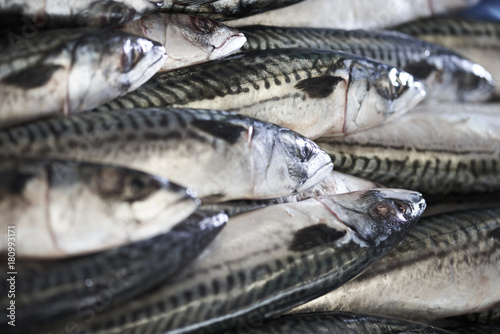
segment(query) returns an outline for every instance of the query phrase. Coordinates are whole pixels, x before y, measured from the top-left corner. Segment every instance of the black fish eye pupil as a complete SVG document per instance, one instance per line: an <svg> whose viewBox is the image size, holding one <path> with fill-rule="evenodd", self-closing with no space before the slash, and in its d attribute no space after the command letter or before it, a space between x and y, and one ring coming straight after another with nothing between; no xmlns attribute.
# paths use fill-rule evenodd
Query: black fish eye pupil
<svg viewBox="0 0 500 334"><path fill-rule="evenodd" d="M146 187L146 185L143 180L136 178L135 178L131 180L130 184L134 193L141 193Z"/></svg>

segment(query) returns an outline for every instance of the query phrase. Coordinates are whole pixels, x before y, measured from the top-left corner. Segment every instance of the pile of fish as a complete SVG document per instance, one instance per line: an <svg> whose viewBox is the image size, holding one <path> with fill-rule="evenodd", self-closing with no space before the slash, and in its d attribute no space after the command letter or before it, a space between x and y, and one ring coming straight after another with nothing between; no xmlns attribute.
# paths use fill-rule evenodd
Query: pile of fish
<svg viewBox="0 0 500 334"><path fill-rule="evenodd" d="M227 0L50 0L44 1L0 0L0 250L7 277L0 282L0 306L7 312L0 322L1 333L410 333L500 333L500 122L499 85L500 22L461 19L453 13L477 4L478 0L445 1Z"/></svg>

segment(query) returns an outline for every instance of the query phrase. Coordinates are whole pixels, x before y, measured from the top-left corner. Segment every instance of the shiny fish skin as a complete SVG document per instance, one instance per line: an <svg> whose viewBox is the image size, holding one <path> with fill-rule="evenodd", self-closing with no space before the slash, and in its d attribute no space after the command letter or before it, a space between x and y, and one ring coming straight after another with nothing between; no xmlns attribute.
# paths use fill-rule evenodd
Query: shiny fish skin
<svg viewBox="0 0 500 334"><path fill-rule="evenodd" d="M247 43L242 47L241 51L251 51L284 48L311 48L335 50L339 50L371 58L386 64L397 67L411 74L424 83L427 93L426 102L438 101L469 102L479 102L488 100L492 97L495 87L492 77L484 68L438 45L422 41L405 34L391 31L371 31L310 28L289 28L266 26L247 26L238 28L247 36Z"/></svg>
<svg viewBox="0 0 500 334"><path fill-rule="evenodd" d="M104 113L84 113L64 118L53 118L11 128L0 130L0 156L23 156L28 157L47 156L65 159L71 158L103 163L112 163L127 166L166 177L173 182L194 189L200 199L211 195L213 200L223 200L253 198L270 198L289 195L312 187L328 175L333 168L330 158L311 141L287 129L242 116L220 111L189 109L152 109L120 110Z"/></svg>
<svg viewBox="0 0 500 334"><path fill-rule="evenodd" d="M495 90L496 97L500 97L500 68L498 65L498 59L500 56L500 22L494 21L475 20L460 18L436 18L412 22L392 28L429 42L439 44L464 56L482 65L488 71L492 74L494 80L498 83Z"/></svg>
<svg viewBox="0 0 500 334"><path fill-rule="evenodd" d="M128 332L185 333L189 332L206 333L237 326L240 330L252 319L263 319L279 313L336 287L357 274L386 252L403 237L425 208L425 202L419 193L400 190L371 190L313 199L301 202L278 205L233 217L205 251L176 277L163 286L122 307L97 315L92 322L80 325L80 333L92 333L96 334Z"/></svg>
<svg viewBox="0 0 500 334"><path fill-rule="evenodd" d="M309 138L344 135L376 126L405 112L422 100L425 95L423 85L409 74L384 64L337 51L302 49L259 51L236 55L217 61L193 66L156 75L136 91L105 104L97 109L101 111L126 108L159 106L219 109L234 112L287 127Z"/></svg>
<svg viewBox="0 0 500 334"><path fill-rule="evenodd" d="M18 310L16 317L16 328L35 328L39 325L72 316L77 319L88 320L105 308L118 305L145 291L175 274L200 253L222 229L227 221L226 214L198 210L167 233L149 239L99 253L63 261L44 261L20 262L16 264L17 271L24 274L17 276L16 306ZM7 283L1 282L0 289L2 293L1 305L7 307ZM1 319L4 326L8 320Z"/></svg>
<svg viewBox="0 0 500 334"><path fill-rule="evenodd" d="M48 31L38 34L36 38L24 42L19 45L10 43L8 39L0 40L1 49L5 51L0 56L0 126L43 116L53 113L62 113L66 114L92 108L135 89L149 79L161 67L164 60L165 48L156 42L130 34L104 29L83 29L73 29Z"/></svg>
<svg viewBox="0 0 500 334"><path fill-rule="evenodd" d="M480 312L497 305L500 300L500 265L500 207L449 213L423 218L410 231L408 235L394 250L363 274L340 288L307 304L300 306L291 312L296 313L337 310L353 312L374 313L424 321L433 321L437 319L472 312Z"/></svg>
<svg viewBox="0 0 500 334"><path fill-rule="evenodd" d="M144 37L159 42L165 46L167 58L160 71L167 71L207 61L221 58L233 53L239 49L246 41L245 37L239 30L227 26L213 20L185 15L179 14L154 13L145 16L140 19L129 23L117 29Z"/></svg>
<svg viewBox="0 0 500 334"><path fill-rule="evenodd" d="M304 1L305 0L162 0L162 5L160 10L173 13L180 13L204 17L216 20L228 20L252 15L266 11L291 5Z"/></svg>
<svg viewBox="0 0 500 334"><path fill-rule="evenodd" d="M192 196L191 191L169 182L165 179L130 169L112 166L65 161L35 160L18 160L2 159L0 166L0 227L7 231L7 226L15 226L16 232L24 237L18 239L16 243L16 258L21 259L26 257L39 258L61 258L93 252L148 238L167 231L194 211L200 202ZM3 237L0 241L0 252L7 252L7 239Z"/></svg>
<svg viewBox="0 0 500 334"><path fill-rule="evenodd" d="M386 186L417 190L427 195L433 195L481 193L488 193L500 190L500 139L498 131L500 127L500 114L489 112L457 112L435 108L411 112L388 124L343 138L319 138L316 143L331 156L336 170L380 183Z"/></svg>

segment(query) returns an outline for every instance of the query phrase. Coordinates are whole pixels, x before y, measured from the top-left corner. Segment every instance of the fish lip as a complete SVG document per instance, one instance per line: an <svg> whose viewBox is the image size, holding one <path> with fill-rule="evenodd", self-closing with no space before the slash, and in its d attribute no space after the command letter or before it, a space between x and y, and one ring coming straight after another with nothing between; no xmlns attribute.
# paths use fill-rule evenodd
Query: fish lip
<svg viewBox="0 0 500 334"><path fill-rule="evenodd" d="M209 59L212 60L218 59L223 57L228 56L236 52L245 44L247 40L244 34L240 32L232 35L225 39L223 43L219 46L215 48L213 52L211 54ZM229 43L229 41L237 41L240 40L240 42L235 44L235 45L234 49L230 49L229 53L226 49Z"/></svg>
<svg viewBox="0 0 500 334"><path fill-rule="evenodd" d="M310 177L302 184L296 189L296 192L301 192L306 190L312 187L320 182L324 177L320 178L320 176L324 174L325 169L328 169L328 173L325 173L326 177L333 169L333 162L329 161L321 167L317 169L311 177Z"/></svg>

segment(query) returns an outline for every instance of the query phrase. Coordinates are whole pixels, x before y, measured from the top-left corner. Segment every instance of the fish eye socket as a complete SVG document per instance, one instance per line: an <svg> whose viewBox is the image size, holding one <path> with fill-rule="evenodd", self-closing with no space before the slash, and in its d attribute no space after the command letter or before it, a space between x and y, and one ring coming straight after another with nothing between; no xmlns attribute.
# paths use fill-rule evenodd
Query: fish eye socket
<svg viewBox="0 0 500 334"><path fill-rule="evenodd" d="M191 23L194 30L202 34L206 34L210 33L214 31L215 27L214 21L208 19L197 17L192 17L191 19Z"/></svg>
<svg viewBox="0 0 500 334"><path fill-rule="evenodd" d="M128 9L121 4L113 2L109 8L106 17L106 24L116 25L124 23L126 20L128 15L127 10Z"/></svg>
<svg viewBox="0 0 500 334"><path fill-rule="evenodd" d="M125 188L124 196L126 201L135 201L143 199L149 196L153 192L155 181L145 176L137 175L129 175L125 180L124 184Z"/></svg>
<svg viewBox="0 0 500 334"><path fill-rule="evenodd" d="M393 203L396 209L403 215L407 214L406 213L409 209L407 205L399 201L393 201Z"/></svg>
<svg viewBox="0 0 500 334"><path fill-rule="evenodd" d="M136 66L139 61L143 58L143 52L142 48L138 45L133 45L129 48L124 48L124 49L121 55L121 68L123 73L125 73L129 71Z"/></svg>

